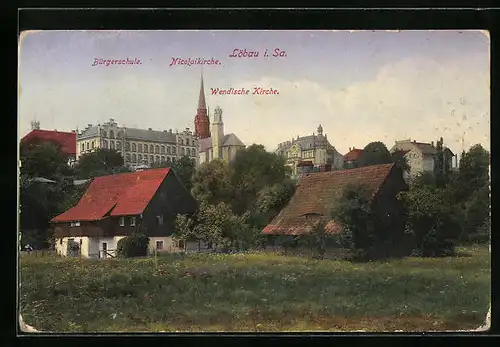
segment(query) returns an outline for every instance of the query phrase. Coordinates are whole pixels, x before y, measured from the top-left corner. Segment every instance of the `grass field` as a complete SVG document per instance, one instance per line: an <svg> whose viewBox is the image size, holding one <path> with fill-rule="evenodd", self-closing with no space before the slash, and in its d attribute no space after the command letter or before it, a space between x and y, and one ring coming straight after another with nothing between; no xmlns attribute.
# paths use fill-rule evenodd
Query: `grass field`
<svg viewBox="0 0 500 347"><path fill-rule="evenodd" d="M159 256L156 269L153 258L126 260L90 260L49 257L22 257L20 267L21 286L20 297L21 313L26 323L40 330L58 332L213 331L351 331L355 330L376 331L437 331L461 329L473 329L483 324L490 303L490 254L487 247L474 246L461 249L461 256L437 259L410 258L386 262L350 263L346 261L316 260L265 253L230 255L198 254L180 255L171 254Z"/></svg>

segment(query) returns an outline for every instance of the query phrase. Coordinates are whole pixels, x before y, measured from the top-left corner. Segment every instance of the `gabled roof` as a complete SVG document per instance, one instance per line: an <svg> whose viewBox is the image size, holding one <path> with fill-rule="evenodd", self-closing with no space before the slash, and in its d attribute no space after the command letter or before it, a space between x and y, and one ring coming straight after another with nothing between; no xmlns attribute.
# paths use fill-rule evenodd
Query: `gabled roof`
<svg viewBox="0 0 500 347"><path fill-rule="evenodd" d="M51 131L47 130L34 129L26 135L21 139L21 143L25 143L33 140L46 141L51 141L59 144L60 148L62 152L68 155L76 155L76 133L72 132Z"/></svg>
<svg viewBox="0 0 500 347"><path fill-rule="evenodd" d="M430 144L429 143L413 142L414 146L418 148L423 154L428 155L433 155L437 153L437 149Z"/></svg>
<svg viewBox="0 0 500 347"><path fill-rule="evenodd" d="M301 179L293 196L288 204L264 229L264 234L286 234L297 235L309 232L313 221L319 216L323 217L327 216L330 203L335 196L341 193L342 189L348 184L366 184L374 197L390 173L395 164L390 164L376 165L346 170L341 170L308 174ZM337 232L342 229L338 224L332 223L327 224L327 231L333 232Z"/></svg>
<svg viewBox="0 0 500 347"><path fill-rule="evenodd" d="M245 147L245 144L233 133L228 134L224 135L222 142L222 146L236 146ZM200 139L198 140L199 146L200 151L204 151L208 149L212 148L212 140L211 136L206 138Z"/></svg>
<svg viewBox="0 0 500 347"><path fill-rule="evenodd" d="M130 173L125 173L100 177L94 179L76 206L53 218L51 222L88 221L97 220L101 219L108 215L112 216L129 215L137 215L142 213L151 200L161 184L169 173L170 168L161 168Z"/></svg>
<svg viewBox="0 0 500 347"><path fill-rule="evenodd" d="M344 160L347 161L354 161L358 160L359 157L363 150L361 149L355 149L355 148L351 150L348 153L344 155Z"/></svg>

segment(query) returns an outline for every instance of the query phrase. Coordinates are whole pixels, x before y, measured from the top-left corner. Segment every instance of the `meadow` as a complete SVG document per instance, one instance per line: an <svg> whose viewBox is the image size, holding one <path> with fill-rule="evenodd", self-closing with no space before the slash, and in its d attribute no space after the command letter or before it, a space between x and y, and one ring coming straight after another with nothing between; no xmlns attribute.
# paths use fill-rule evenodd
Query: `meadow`
<svg viewBox="0 0 500 347"><path fill-rule="evenodd" d="M333 260L315 260L305 257L280 255L268 252L230 255L212 254L163 254L156 259L152 258L93 260L52 256L24 256L20 258L20 309L25 322L42 331L63 332L100 332L247 331L252 332L289 331L434 331L474 329L483 324L490 302L490 254L487 246L471 246L460 249L457 257L435 258L409 258L379 262L361 263Z"/></svg>

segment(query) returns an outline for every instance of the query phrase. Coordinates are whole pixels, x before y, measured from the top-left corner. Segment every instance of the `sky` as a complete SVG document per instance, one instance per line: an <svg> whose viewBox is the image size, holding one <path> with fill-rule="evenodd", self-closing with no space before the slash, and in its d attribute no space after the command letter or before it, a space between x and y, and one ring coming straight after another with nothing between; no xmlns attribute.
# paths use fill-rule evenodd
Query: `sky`
<svg viewBox="0 0 500 347"><path fill-rule="evenodd" d="M351 147L362 148L371 141L383 141L390 150L396 140L412 139L421 142L435 142L442 136L446 145L457 154L478 142L490 150L490 58L488 33L480 31L175 31L32 31L22 33L19 46L19 137L31 131L31 120L39 120L41 129L68 131L85 128L89 124L101 124L112 118L121 126L160 130L193 128L197 108L201 72L204 79L206 98L210 113L218 106L222 107L225 133L235 133L247 146L256 143L265 145L268 150L275 150L279 142L315 133L320 123L330 142L343 154ZM170 65L173 58L199 58L220 60L220 65ZM92 66L95 59L140 59L142 64L126 65ZM231 89L250 89L250 95L213 95L210 88ZM229 57L235 49L259 52L258 58ZM275 95L252 95L253 87L272 88L280 93ZM272 52L278 48L284 56L273 57ZM263 56L267 48L269 57Z"/></svg>

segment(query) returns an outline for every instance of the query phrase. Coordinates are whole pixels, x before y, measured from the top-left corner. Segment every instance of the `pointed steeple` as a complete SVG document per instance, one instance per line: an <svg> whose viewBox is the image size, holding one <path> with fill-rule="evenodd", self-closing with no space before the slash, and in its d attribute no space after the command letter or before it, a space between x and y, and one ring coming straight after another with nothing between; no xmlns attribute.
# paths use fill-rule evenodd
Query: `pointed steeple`
<svg viewBox="0 0 500 347"><path fill-rule="evenodd" d="M199 111L200 109L202 110L206 109L206 103L204 89L203 75L201 72L201 81L199 99L198 103L198 107Z"/></svg>

